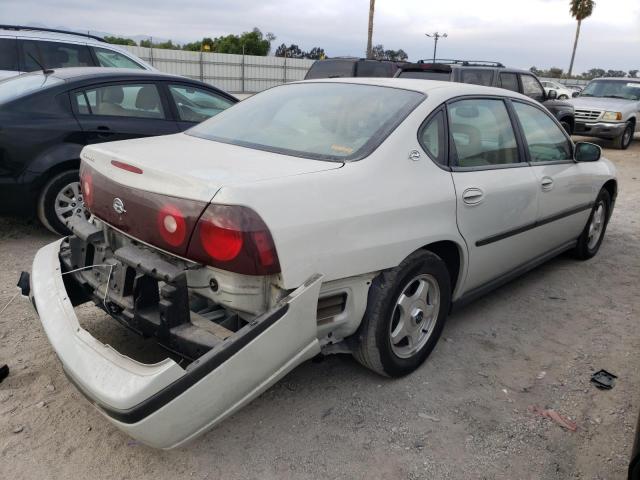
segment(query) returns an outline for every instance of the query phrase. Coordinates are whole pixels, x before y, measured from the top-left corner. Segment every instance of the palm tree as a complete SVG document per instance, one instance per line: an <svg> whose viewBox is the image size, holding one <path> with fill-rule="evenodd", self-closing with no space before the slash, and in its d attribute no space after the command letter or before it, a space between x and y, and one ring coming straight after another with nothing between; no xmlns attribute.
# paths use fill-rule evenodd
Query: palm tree
<svg viewBox="0 0 640 480"><path fill-rule="evenodd" d="M571 60L568 72L568 76L571 77L580 31L582 21L592 15L595 5L595 1L591 0L570 0L570 10L571 16L577 20L577 26L574 43Z"/></svg>
<svg viewBox="0 0 640 480"><path fill-rule="evenodd" d="M372 58L372 41L373 23L375 3L375 0L370 0L369 18L368 27L368 32L367 49L366 56L368 59Z"/></svg>

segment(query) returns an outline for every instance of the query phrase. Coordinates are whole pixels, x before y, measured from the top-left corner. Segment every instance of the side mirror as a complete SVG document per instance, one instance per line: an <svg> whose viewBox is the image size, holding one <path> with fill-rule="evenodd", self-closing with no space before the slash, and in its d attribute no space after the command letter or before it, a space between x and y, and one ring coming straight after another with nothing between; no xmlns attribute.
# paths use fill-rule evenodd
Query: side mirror
<svg viewBox="0 0 640 480"><path fill-rule="evenodd" d="M557 90L552 89L548 91L547 95L547 99L548 99L552 100L557 99Z"/></svg>
<svg viewBox="0 0 640 480"><path fill-rule="evenodd" d="M589 162L598 161L601 157L602 152L601 147L595 144L587 142L579 142L575 144L575 148L574 157L577 162Z"/></svg>

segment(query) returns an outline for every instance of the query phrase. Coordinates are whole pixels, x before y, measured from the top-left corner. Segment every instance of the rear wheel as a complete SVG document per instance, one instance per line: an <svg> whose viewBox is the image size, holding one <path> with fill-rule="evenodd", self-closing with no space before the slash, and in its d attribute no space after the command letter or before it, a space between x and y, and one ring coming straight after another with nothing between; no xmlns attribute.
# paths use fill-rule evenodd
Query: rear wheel
<svg viewBox="0 0 640 480"><path fill-rule="evenodd" d="M565 100L569 98L568 96L569 95L563 94L558 97L559 100Z"/></svg>
<svg viewBox="0 0 640 480"><path fill-rule="evenodd" d="M627 123L625 129L622 134L613 140L614 147L620 149L627 149L633 141L634 129L634 125L631 123Z"/></svg>
<svg viewBox="0 0 640 480"><path fill-rule="evenodd" d="M55 176L49 180L43 189L39 198L37 211L39 219L45 227L51 231L60 235L68 235L70 232L66 225L66 221L74 215L82 215L86 216L86 212L78 176L78 170L67 170Z"/></svg>
<svg viewBox="0 0 640 480"><path fill-rule="evenodd" d="M436 345L444 326L450 305L451 292L450 279L445 263L437 255L427 251L419 251L406 258L397 268L383 272L373 281L369 291L367 308L360 328L356 335L357 343L354 350L354 356L360 363L382 375L394 377L405 375L413 371L423 363Z"/></svg>
<svg viewBox="0 0 640 480"><path fill-rule="evenodd" d="M586 226L582 233L574 250L574 256L579 259L586 260L595 256L599 249L604 237L610 214L611 202L610 194L606 189L602 189L597 198Z"/></svg>

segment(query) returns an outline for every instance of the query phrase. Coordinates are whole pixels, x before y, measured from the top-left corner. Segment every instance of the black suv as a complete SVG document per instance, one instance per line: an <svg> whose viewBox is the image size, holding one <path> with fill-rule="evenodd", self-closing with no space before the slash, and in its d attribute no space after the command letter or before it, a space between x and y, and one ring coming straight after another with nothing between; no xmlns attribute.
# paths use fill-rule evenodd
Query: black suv
<svg viewBox="0 0 640 480"><path fill-rule="evenodd" d="M435 62L418 61L417 63L406 64L400 67L394 77L405 78L412 78L459 82L502 88L520 93L540 102L554 115L569 134L573 132L575 123L574 114L574 108L570 103L556 99L557 93L547 95L539 79L529 71L509 68L498 62L440 59L436 59Z"/></svg>
<svg viewBox="0 0 640 480"><path fill-rule="evenodd" d="M400 65L406 63L384 60L374 60L359 58L331 58L333 59L318 60L313 64L307 72L304 79L336 78L343 77L393 77Z"/></svg>
<svg viewBox="0 0 640 480"><path fill-rule="evenodd" d="M176 133L183 131L237 103L236 98L212 86L187 78L141 70L92 67L49 70L17 76L0 82L0 214L28 215L36 213L43 224L52 231L62 234L68 233L65 223L68 217L85 210L78 176L81 149L89 144Z"/></svg>

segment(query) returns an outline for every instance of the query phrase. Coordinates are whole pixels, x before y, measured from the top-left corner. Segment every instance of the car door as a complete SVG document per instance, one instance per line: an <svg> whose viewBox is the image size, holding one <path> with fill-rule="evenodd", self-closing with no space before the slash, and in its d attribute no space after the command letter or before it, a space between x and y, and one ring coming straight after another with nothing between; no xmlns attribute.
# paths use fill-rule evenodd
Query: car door
<svg viewBox="0 0 640 480"><path fill-rule="evenodd" d="M537 212L538 183L535 175L524 157L524 153L518 144L506 101L500 97L475 97L456 100L447 104L450 139L450 162L457 199L457 221L459 230L467 244L469 256L468 271L464 289L467 293L508 273L532 258L532 241L525 231L535 223Z"/></svg>
<svg viewBox="0 0 640 480"><path fill-rule="evenodd" d="M172 104L180 131L183 131L193 126L214 116L233 105L235 102L211 90L195 86L192 84L183 84L176 82L172 82L167 85L169 93L169 99Z"/></svg>
<svg viewBox="0 0 640 480"><path fill-rule="evenodd" d="M141 81L119 82L92 85L72 92L71 99L74 110L83 131L87 144L177 133L179 131L168 107L167 100L156 83Z"/></svg>
<svg viewBox="0 0 640 480"><path fill-rule="evenodd" d="M565 132L555 119L541 107L514 99L512 102L525 145L527 158L536 177L539 190L537 227L532 233L535 237L538 245L548 251L558 248L576 239L586 224L589 213L596 196L588 164L575 162L573 158L573 145Z"/></svg>

